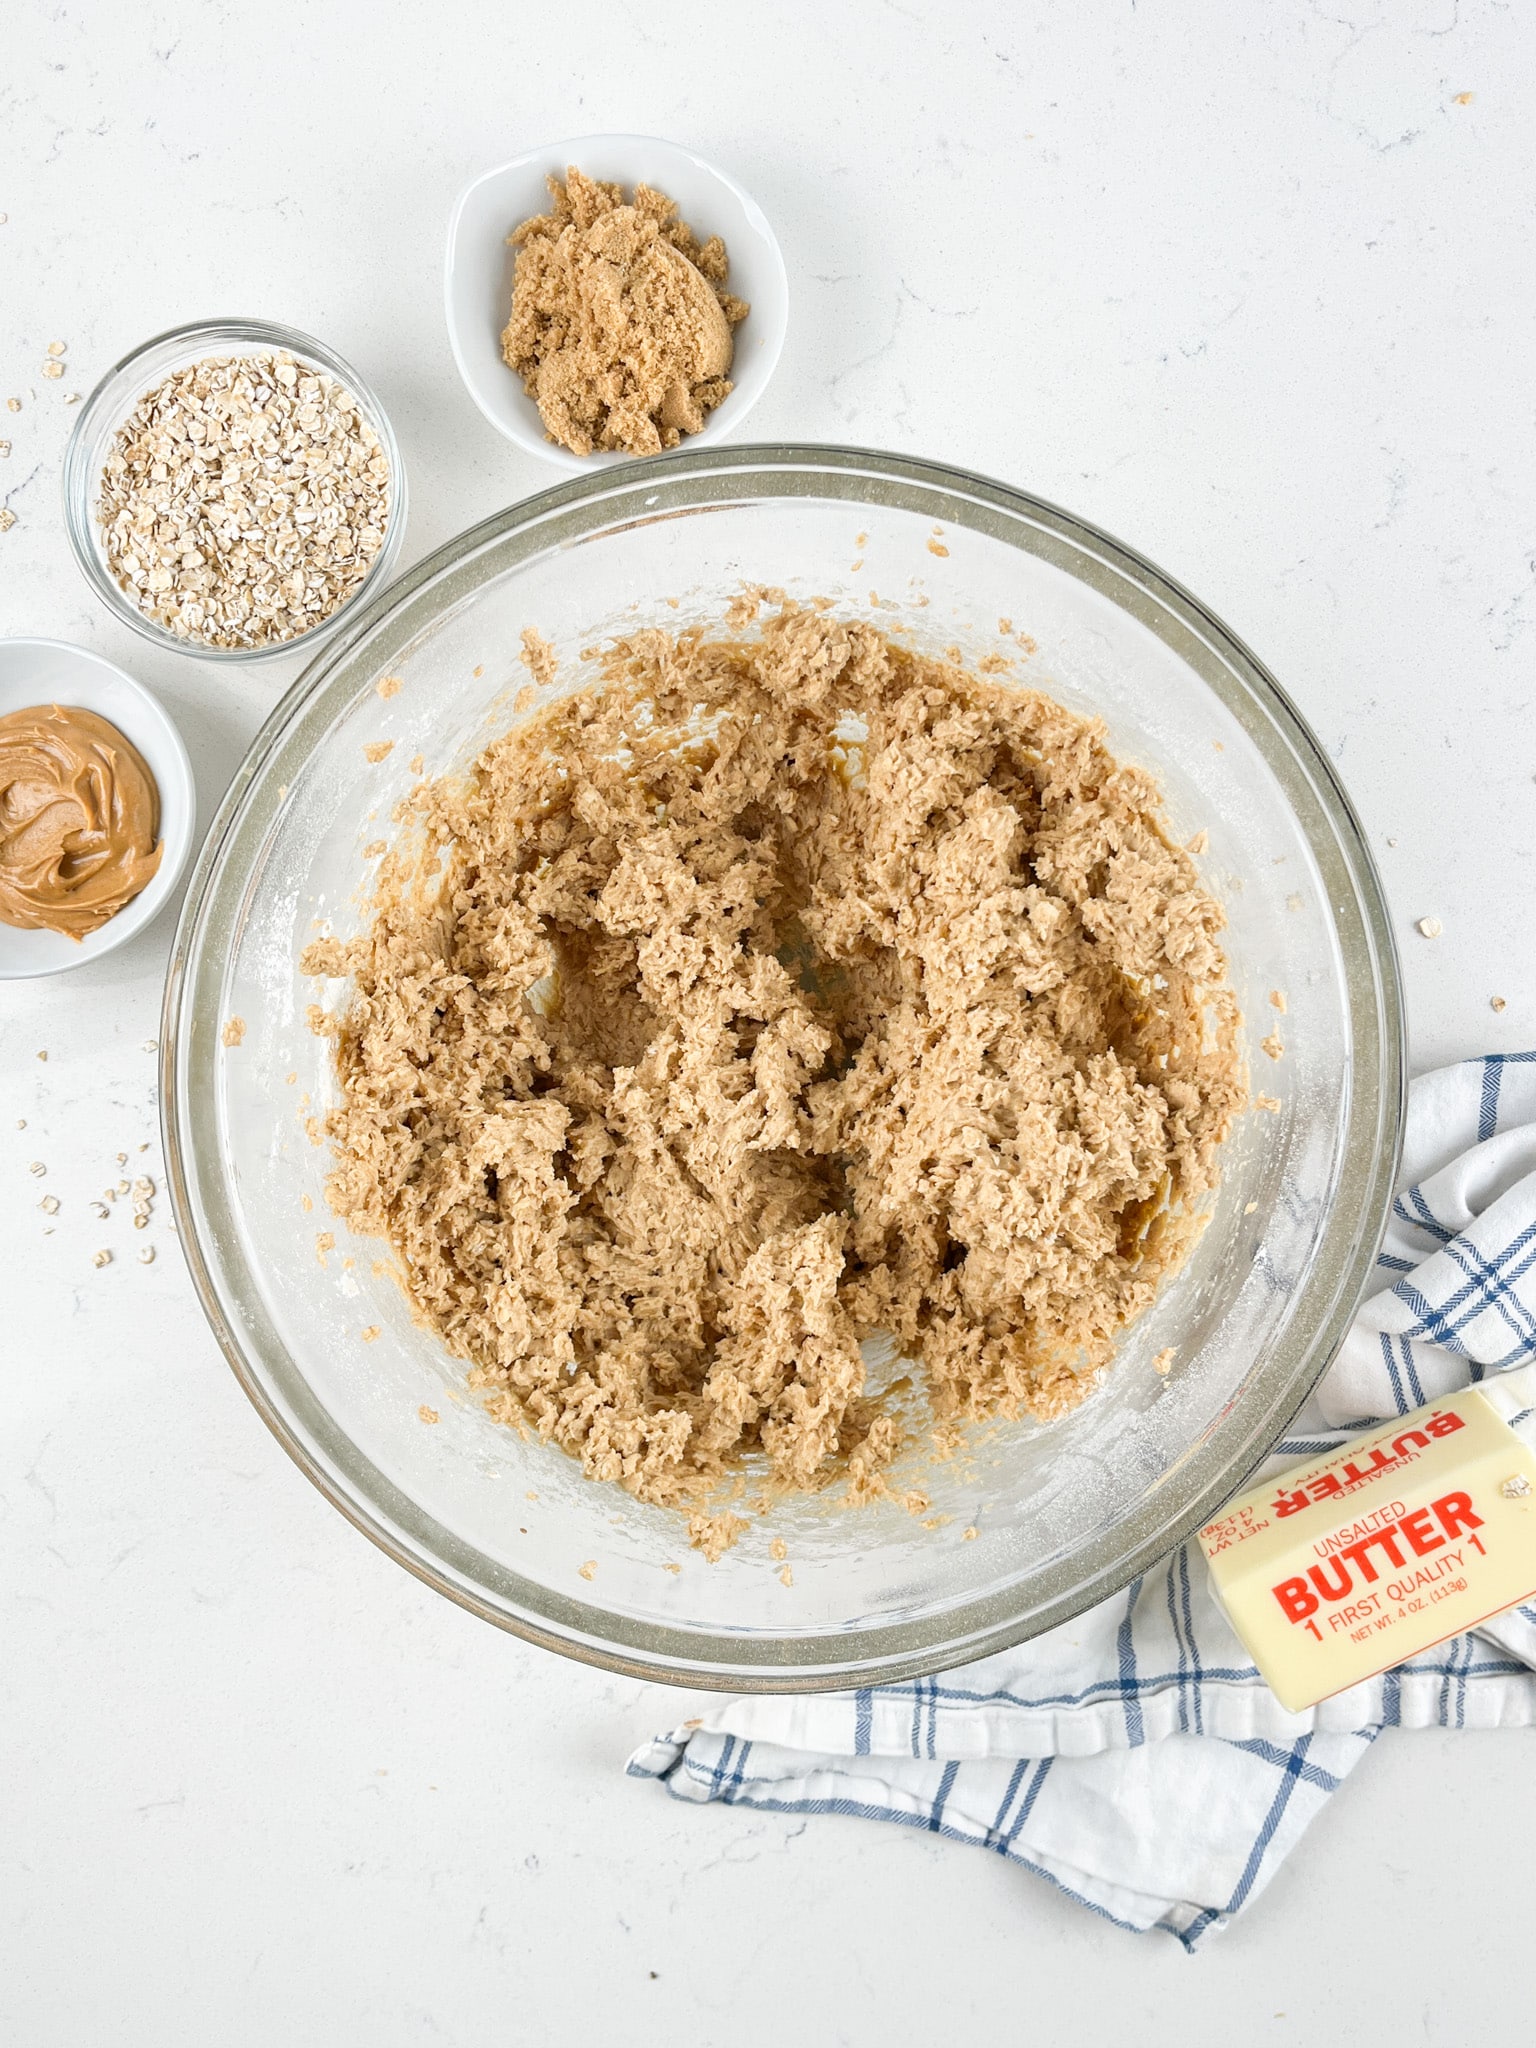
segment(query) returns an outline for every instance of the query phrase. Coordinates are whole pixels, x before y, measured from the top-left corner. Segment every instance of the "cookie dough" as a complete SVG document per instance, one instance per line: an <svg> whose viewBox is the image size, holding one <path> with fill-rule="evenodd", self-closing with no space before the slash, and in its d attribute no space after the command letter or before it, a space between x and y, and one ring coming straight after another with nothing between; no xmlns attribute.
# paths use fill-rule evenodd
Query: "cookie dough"
<svg viewBox="0 0 1536 2048"><path fill-rule="evenodd" d="M641 633L609 651L603 685L566 699L489 747L468 777L420 786L360 937L309 946L306 971L352 979L341 1010L310 1019L336 1041L331 1204L357 1230L393 1240L415 1309L470 1368L492 1416L561 1444L594 1477L693 1510L751 1453L770 1487L878 1492L904 1435L867 1383L861 1338L894 1335L939 1425L1024 1411L1050 1418L1078 1402L1191 1241L1245 1082L1215 903L1166 829L1153 779L1108 753L1101 728L1050 700L905 651L865 624L785 603L748 639L743 611L720 632Z"/></svg>
<svg viewBox="0 0 1536 2048"><path fill-rule="evenodd" d="M149 883L160 865L158 789L146 762L120 731L92 711L53 704L32 707L0 717L0 922L23 929L50 930L79 941L105 924Z"/></svg>

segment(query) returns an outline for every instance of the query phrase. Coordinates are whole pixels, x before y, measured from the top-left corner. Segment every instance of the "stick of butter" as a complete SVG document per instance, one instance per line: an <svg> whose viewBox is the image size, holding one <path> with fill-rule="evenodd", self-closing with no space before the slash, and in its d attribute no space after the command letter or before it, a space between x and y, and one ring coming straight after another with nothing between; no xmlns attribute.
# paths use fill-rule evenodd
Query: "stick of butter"
<svg viewBox="0 0 1536 2048"><path fill-rule="evenodd" d="M1536 1366L1498 1376L1356 1437L1315 1462L1292 1467L1239 1497L1199 1533L1214 1590L1230 1621L1283 1706L1301 1711L1501 1612L1536 1594L1536 1454L1510 1423L1536 1405Z"/></svg>

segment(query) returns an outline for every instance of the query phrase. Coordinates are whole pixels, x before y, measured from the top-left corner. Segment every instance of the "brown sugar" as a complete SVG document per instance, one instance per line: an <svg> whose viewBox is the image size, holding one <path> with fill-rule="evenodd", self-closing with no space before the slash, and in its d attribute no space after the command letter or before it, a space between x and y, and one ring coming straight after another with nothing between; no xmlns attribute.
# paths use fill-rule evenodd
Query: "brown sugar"
<svg viewBox="0 0 1536 2048"><path fill-rule="evenodd" d="M538 406L548 438L583 456L601 450L643 455L678 446L732 390L733 328L747 316L748 306L724 289L728 256L719 236L700 243L668 197L640 183L628 203L620 185L589 180L573 165L564 184L550 177L551 212L523 221L508 239L517 250L511 311L502 339L503 357Z"/></svg>
<svg viewBox="0 0 1536 2048"><path fill-rule="evenodd" d="M565 699L488 746L469 776L422 784L359 937L310 946L305 971L353 977L349 1006L316 1024L332 1036L342 1099L325 1124L336 1151L328 1197L353 1229L393 1240L412 1307L468 1366L492 1417L561 1445L594 1477L693 1512L692 1541L712 1556L737 1536L739 1520L707 1510L710 1494L751 1456L773 1490L813 1491L840 1480L853 1501L880 1495L904 1425L867 1386L861 1340L893 1336L941 1429L978 1417L1060 1414L1080 1400L1193 1240L1245 1082L1215 903L1166 827L1155 782L1108 752L1101 729L1040 693L992 683L893 643L868 624L785 603L748 638L644 631L608 651L605 686Z"/></svg>

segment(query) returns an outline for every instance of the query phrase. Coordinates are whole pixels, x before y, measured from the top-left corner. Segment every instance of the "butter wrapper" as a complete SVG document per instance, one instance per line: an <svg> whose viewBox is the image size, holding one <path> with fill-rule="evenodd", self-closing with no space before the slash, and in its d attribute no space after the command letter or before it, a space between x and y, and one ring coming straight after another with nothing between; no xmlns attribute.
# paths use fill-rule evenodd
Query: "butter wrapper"
<svg viewBox="0 0 1536 2048"><path fill-rule="evenodd" d="M1198 1533L1216 1596L1268 1684L1286 1709L1303 1710L1497 1614L1536 1594L1536 1453L1511 1424L1536 1405L1536 1368L1524 1366L1372 1429L1315 1461L1289 1468L1240 1496Z"/></svg>

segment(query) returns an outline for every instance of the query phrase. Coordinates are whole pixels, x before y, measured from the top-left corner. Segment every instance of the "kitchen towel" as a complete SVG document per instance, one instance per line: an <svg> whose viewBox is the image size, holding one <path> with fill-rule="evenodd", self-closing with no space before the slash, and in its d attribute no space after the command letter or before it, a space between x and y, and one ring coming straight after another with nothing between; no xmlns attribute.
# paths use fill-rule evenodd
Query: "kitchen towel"
<svg viewBox="0 0 1536 2048"><path fill-rule="evenodd" d="M1536 1722L1536 1604L1525 1605L1301 1714L1286 1712L1263 1682L1210 1595L1199 1546L1187 1544L1120 1594L1041 1638L941 1676L823 1696L734 1698L637 1751L627 1768L689 1801L723 1801L777 1812L843 1814L895 1822L988 1847L1048 1879L1075 1900L1130 1930L1163 1929L1190 1949L1250 1903L1383 1727L1510 1727ZM1308 1409L1274 1453L1272 1468L1326 1451L1361 1428L1536 1357L1536 1052L1473 1059L1419 1078L1410 1089L1402 1176L1373 1291ZM1536 1410L1516 1424L1536 1441Z"/></svg>

